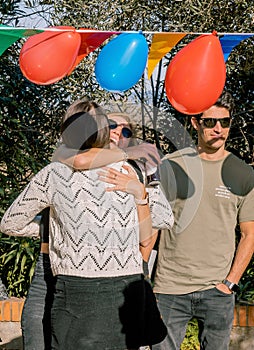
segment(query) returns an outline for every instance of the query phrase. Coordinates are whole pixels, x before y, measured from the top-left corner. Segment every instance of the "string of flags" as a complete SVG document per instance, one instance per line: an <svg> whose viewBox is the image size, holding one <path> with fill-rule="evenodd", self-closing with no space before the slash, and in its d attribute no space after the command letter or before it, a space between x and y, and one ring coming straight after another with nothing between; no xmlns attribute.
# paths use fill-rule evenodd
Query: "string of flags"
<svg viewBox="0 0 254 350"><path fill-rule="evenodd" d="M95 76L101 87L109 91L116 92L126 91L137 83L147 67L147 77L150 79L158 62L176 46L184 38L189 35L197 37L179 50L168 66L165 78L165 89L168 98L173 107L185 114L195 114L199 113L214 103L219 96L224 86L226 78L226 63L233 49L242 41L252 37L254 33L217 33L169 32L131 31L105 31L83 28L78 29L68 26L63 26L44 28L25 28L0 25L0 56L13 44L21 38L27 38L20 51L19 64L23 75L32 82L39 85L47 85L52 84L71 74L80 62L89 54L102 46L95 63ZM153 36L149 47L146 37L147 33ZM213 94L208 92L213 89ZM200 105L201 99L204 103Z"/></svg>

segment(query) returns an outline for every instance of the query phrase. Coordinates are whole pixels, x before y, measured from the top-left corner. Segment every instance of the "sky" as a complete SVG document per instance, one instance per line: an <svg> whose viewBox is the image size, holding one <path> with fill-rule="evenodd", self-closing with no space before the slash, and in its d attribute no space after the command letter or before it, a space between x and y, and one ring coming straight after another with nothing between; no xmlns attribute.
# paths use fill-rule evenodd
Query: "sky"
<svg viewBox="0 0 254 350"><path fill-rule="evenodd" d="M27 15L19 19L18 26L20 27L39 28L43 28L48 27L48 23L47 20L48 20L50 16L49 11L49 6L45 5L41 6L39 5L35 7L31 8L27 8L24 3L23 0L20 4L20 10L24 11ZM12 24L16 26L14 23Z"/></svg>

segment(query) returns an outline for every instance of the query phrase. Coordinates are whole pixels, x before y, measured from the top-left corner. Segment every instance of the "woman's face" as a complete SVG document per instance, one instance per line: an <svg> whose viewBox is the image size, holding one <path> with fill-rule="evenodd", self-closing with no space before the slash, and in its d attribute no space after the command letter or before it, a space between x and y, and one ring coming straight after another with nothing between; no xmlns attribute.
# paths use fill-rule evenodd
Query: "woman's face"
<svg viewBox="0 0 254 350"><path fill-rule="evenodd" d="M123 135L123 128L127 128L127 129L131 130L129 123L122 117L120 116L109 116L109 120L113 120L116 124L117 125L116 128L110 129L110 141L111 147L114 145L118 146L120 148L124 148L128 147L131 137L129 137L129 138Z"/></svg>

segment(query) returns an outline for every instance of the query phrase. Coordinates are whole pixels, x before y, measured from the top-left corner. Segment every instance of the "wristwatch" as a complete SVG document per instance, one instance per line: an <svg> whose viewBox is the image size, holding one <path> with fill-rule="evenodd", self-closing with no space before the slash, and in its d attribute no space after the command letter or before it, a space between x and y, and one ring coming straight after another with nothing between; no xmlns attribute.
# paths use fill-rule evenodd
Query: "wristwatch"
<svg viewBox="0 0 254 350"><path fill-rule="evenodd" d="M138 199L134 198L135 203L138 205L147 205L149 202L149 196L148 192L146 192L145 197L144 199Z"/></svg>
<svg viewBox="0 0 254 350"><path fill-rule="evenodd" d="M229 281L226 279L225 279L221 282L226 285L229 289L230 290L234 292L238 292L239 290L239 285Z"/></svg>

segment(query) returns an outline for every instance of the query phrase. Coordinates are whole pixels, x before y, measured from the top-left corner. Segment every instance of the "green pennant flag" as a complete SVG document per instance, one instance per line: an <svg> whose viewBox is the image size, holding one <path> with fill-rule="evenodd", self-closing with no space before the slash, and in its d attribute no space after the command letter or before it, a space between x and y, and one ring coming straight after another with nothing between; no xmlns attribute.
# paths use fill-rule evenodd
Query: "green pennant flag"
<svg viewBox="0 0 254 350"><path fill-rule="evenodd" d="M20 38L34 35L40 33L45 31L43 30L30 29L24 28L20 29L16 28L16 29L4 25L0 25L0 55L10 46L15 42L20 39Z"/></svg>

